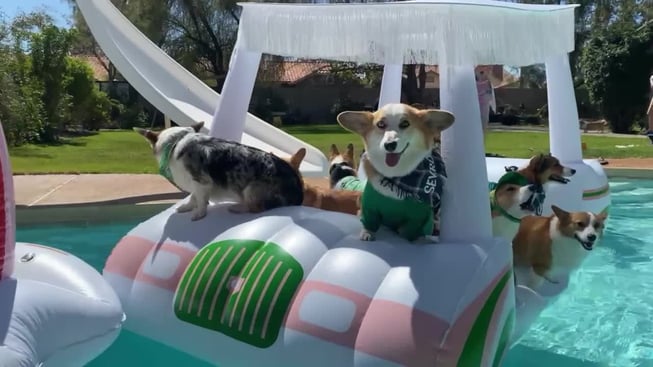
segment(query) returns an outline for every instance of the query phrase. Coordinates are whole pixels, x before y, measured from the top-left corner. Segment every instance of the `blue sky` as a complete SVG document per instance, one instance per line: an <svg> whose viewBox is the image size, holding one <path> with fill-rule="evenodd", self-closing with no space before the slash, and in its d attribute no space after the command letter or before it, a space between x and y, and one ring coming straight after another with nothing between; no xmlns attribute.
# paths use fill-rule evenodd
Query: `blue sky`
<svg viewBox="0 0 653 367"><path fill-rule="evenodd" d="M22 11L29 12L39 10L44 10L55 19L55 23L59 26L69 26L72 11L67 1L63 0L20 0L16 1L10 0L0 0L0 12L9 19L13 18L18 13Z"/></svg>

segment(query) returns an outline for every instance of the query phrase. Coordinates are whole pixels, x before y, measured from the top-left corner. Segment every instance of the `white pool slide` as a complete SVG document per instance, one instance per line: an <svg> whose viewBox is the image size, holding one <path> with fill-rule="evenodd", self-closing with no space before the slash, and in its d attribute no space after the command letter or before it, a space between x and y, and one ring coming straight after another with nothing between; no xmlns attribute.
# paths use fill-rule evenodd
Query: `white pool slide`
<svg viewBox="0 0 653 367"><path fill-rule="evenodd" d="M77 4L98 44L124 77L142 96L179 125L186 126L199 121L203 121L208 129L221 96L180 65L139 31L109 0L78 0ZM319 150L273 126L249 113L246 118L244 131L241 142L248 145L283 156L289 156L302 146L308 150L300 169L304 176L326 176L328 161L324 154Z"/></svg>

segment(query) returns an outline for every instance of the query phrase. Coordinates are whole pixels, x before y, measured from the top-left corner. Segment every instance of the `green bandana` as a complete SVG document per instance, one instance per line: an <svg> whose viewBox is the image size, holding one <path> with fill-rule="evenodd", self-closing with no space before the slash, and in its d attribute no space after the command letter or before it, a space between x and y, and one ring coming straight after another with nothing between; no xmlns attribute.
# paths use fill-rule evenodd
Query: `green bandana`
<svg viewBox="0 0 653 367"><path fill-rule="evenodd" d="M159 174L168 180L172 184L180 190L183 191L174 181L172 175L169 164L170 164L170 159L174 150L176 146L177 142L175 141L174 143L170 143L163 146L159 163Z"/></svg>
<svg viewBox="0 0 653 367"><path fill-rule="evenodd" d="M522 175L514 171L510 171L501 176L497 183L490 183L490 190L495 190L506 184L512 184L520 186L525 186L529 184L528 180Z"/></svg>
<svg viewBox="0 0 653 367"><path fill-rule="evenodd" d="M176 142L173 144L168 144L164 145L162 150L161 157L159 164L159 174L161 175L170 181L173 182L172 174L169 165L171 154L174 149Z"/></svg>

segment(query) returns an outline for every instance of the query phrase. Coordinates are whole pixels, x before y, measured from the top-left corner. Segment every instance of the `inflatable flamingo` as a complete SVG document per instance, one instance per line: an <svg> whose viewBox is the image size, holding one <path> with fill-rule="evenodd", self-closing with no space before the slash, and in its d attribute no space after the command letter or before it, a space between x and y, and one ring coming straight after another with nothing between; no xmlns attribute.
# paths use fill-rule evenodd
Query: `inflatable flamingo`
<svg viewBox="0 0 653 367"><path fill-rule="evenodd" d="M2 173L0 184L0 367L71 367L82 366L99 355L117 338L124 319L121 305L115 293L98 272L79 258L57 249L38 245L15 242L15 208L13 183L4 133L0 125L0 166Z"/></svg>

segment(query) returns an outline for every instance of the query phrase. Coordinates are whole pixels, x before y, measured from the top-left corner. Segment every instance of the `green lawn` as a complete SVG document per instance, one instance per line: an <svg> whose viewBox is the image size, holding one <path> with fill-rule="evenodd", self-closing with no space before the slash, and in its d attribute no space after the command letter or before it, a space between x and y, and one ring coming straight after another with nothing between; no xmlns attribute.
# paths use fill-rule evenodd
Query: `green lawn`
<svg viewBox="0 0 653 367"><path fill-rule="evenodd" d="M112 131L86 137L71 138L59 145L49 146L29 145L9 149L14 173L157 173L156 164L146 141L139 135L131 131ZM536 132L516 132L498 131L489 133L486 151L500 154L511 157L530 157L536 152L548 152L548 134ZM625 158L623 157L653 157L653 148L647 139L639 137L620 138L593 135L581 137L588 147L584 157ZM354 143L358 153L363 148L359 137L345 131L337 125L288 126L285 130L302 140L320 149L326 153L333 142L343 149L348 142ZM623 146L634 145L623 149L616 148L617 145Z"/></svg>

